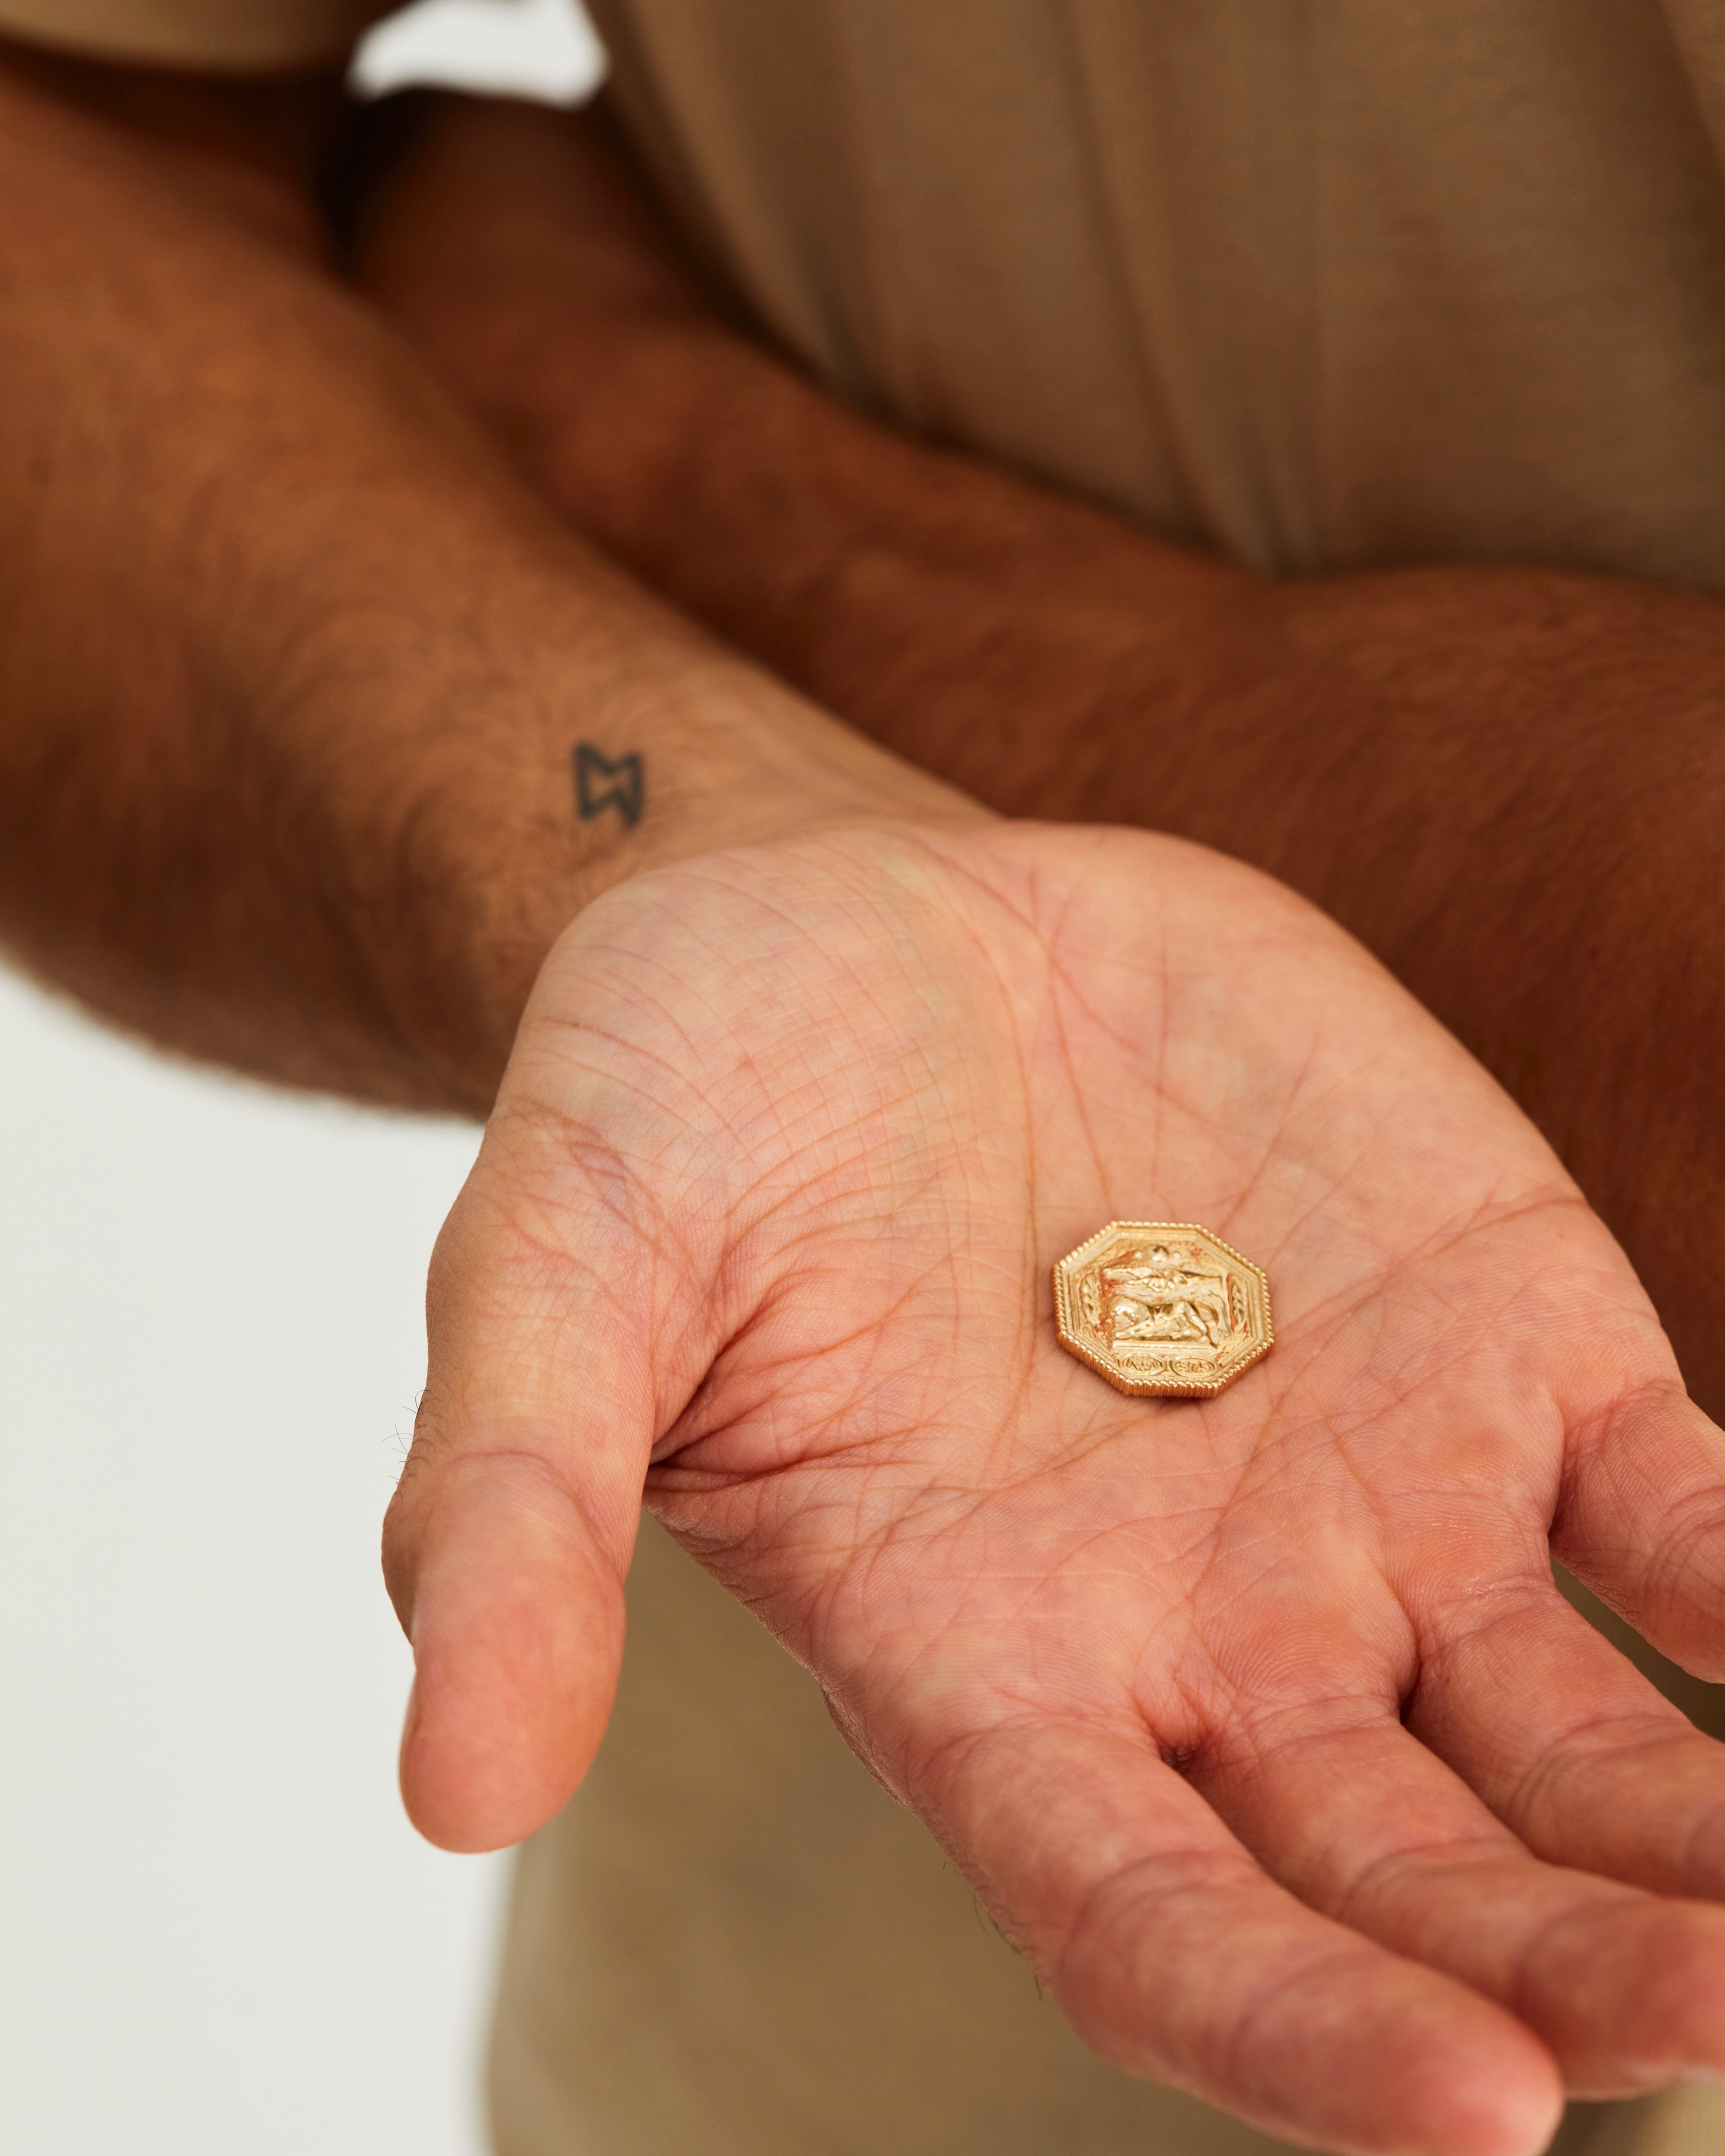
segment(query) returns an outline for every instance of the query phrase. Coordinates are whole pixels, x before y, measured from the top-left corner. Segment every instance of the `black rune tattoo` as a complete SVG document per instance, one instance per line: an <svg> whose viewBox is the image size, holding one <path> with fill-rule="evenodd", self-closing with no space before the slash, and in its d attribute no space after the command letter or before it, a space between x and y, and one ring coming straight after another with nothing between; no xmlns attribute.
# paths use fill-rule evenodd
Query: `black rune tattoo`
<svg viewBox="0 0 1725 2156"><path fill-rule="evenodd" d="M581 742L573 750L573 772L578 815L582 821L591 820L614 806L628 827L635 826L643 814L644 795L644 768L642 756L630 752L612 761L586 742Z"/></svg>

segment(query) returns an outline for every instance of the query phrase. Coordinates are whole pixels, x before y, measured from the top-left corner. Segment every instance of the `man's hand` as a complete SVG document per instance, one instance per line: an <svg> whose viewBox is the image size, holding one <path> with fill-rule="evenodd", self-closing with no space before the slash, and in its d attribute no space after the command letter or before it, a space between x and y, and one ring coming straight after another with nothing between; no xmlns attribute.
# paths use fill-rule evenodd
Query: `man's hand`
<svg viewBox="0 0 1725 2156"><path fill-rule="evenodd" d="M1142 824L1214 844L1293 883L1362 937L1494 1070L1540 1123L1628 1250L1663 1315L1697 1396L1725 1411L1725 1248L1713 1224L1725 1180L1715 1074L1725 1053L1725 933L1710 894L1725 803L1725 610L1713 599L1602 578L1467 567L1271 583L886 428L839 403L707 304L627 173L590 123L523 107L451 100L378 205L362 256L365 277L569 516L658 588L872 735L1009 814Z"/></svg>
<svg viewBox="0 0 1725 2156"><path fill-rule="evenodd" d="M1534 1130L1459 1048L1343 933L1258 875L1181 844L1120 832L870 827L695 860L619 887L567 930L540 977L476 1167L434 1265L431 1368L419 1431L387 1536L390 1580L418 1662L403 1772L416 1820L450 1846L511 1841L550 1817L581 1774L603 1729L622 1638L622 1590L639 1497L815 1671L857 1750L937 1834L1088 2038L1113 2060L1328 2148L1521 2156L1552 2128L1560 2088L1620 2092L1725 2068L1725 1912L1662 1896L1725 1893L1725 1752L1698 1735L1557 1595L1553 1549L1674 1657L1725 1672L1725 1440L1685 1400L1668 1348L1627 1265ZM1049 1265L1111 1217L1202 1221L1268 1270L1278 1332L1272 1354L1209 1403L1127 1400L1059 1349L1051 1325Z"/></svg>

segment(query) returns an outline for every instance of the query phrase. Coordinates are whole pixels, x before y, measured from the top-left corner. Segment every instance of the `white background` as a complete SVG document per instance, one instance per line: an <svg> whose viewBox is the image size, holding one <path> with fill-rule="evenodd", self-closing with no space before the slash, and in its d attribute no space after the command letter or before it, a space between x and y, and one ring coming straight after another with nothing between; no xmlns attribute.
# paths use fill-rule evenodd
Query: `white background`
<svg viewBox="0 0 1725 2156"><path fill-rule="evenodd" d="M378 1579L377 1537L424 1368L420 1293L429 1246L474 1152L475 1132L285 1100L155 1060L0 976L0 2148L27 2156L468 2156L479 2148L475 2073L501 1864L439 1855L413 1835L395 1798L393 1753L409 1661Z"/></svg>
<svg viewBox="0 0 1725 2156"><path fill-rule="evenodd" d="M376 1540L424 1372L421 1288L431 1241L474 1153L475 1132L278 1097L153 1059L0 973L0 2149L28 2156L478 2156L477 2071L503 1861L445 1857L417 1840L398 1808L393 1758L409 1661L378 1579ZM572 100L590 90L602 64L593 36L567 0L436 0L373 34L357 73L368 89L431 79Z"/></svg>

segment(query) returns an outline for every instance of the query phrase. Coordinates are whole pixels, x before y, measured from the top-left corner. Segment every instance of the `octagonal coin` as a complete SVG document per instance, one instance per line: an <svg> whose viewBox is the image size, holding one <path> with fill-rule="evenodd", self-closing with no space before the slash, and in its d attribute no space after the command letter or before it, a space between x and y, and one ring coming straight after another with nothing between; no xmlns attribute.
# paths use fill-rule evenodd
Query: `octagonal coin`
<svg viewBox="0 0 1725 2156"><path fill-rule="evenodd" d="M1260 1269L1210 1231L1188 1223L1114 1221L1056 1264L1053 1272L1056 1321L1061 1344L1124 1393L1190 1397L1215 1394L1270 1351L1274 1338L1268 1281Z"/></svg>

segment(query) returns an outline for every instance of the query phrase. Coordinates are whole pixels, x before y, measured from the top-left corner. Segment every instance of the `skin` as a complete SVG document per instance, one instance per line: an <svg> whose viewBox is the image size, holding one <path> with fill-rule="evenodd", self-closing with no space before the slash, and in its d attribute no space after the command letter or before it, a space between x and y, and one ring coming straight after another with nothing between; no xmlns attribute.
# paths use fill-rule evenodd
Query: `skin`
<svg viewBox="0 0 1725 2156"><path fill-rule="evenodd" d="M294 1081L491 1114L480 1160L433 1265L427 1400L385 1541L388 1579L417 1659L403 1785L421 1828L451 1848L512 1841L552 1815L591 1758L615 1683L628 1557L642 1499L811 1666L860 1754L932 1825L1088 2037L1111 2057L1328 2149L1517 2156L1549 2134L1565 2087L1602 2094L1725 2071L1724 1750L1697 1734L1555 1596L1553 1548L1686 1667L1724 1675L1725 1438L1687 1399L1646 1296L1546 1143L1492 1080L1342 929L1256 871L1163 836L999 823L721 648L582 542L456 409L401 337L331 277L303 191L321 92L259 110L245 95L19 62L0 81L0 919L38 968L165 1043ZM1202 1219L1266 1265L1276 1296L1276 1350L1212 1403L1128 1402L1058 1350L1049 1321L1048 1265L1110 1214ZM645 813L578 814L571 741L644 759Z"/></svg>
<svg viewBox="0 0 1725 2156"><path fill-rule="evenodd" d="M1714 598L1608 578L1471 564L1275 582L1181 547L848 408L740 327L735 307L688 267L604 125L513 104L448 100L373 205L360 257L362 276L564 513L683 608L870 734L1008 814L1138 824L1210 843L1293 884L1362 938L1518 1097L1628 1250L1673 1337L1692 1389L1716 1414L1725 1409L1725 1263L1713 1224L1725 1163L1714 1075L1725 1055L1725 934L1711 896L1725 788L1717 685L1725 675L1725 611Z"/></svg>

